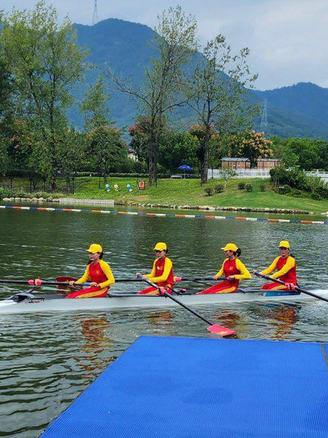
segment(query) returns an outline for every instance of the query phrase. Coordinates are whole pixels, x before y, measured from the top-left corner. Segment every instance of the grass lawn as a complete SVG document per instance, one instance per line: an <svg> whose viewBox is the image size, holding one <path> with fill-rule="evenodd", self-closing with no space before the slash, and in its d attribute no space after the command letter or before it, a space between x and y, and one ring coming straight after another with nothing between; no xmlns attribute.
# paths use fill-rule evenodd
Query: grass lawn
<svg viewBox="0 0 328 438"><path fill-rule="evenodd" d="M201 206L222 207L235 207L255 209L260 208L298 210L319 214L328 211L328 200L315 200L305 197L296 197L279 194L273 191L269 181L258 178L250 179L231 179L223 193L214 193L211 197L205 193L205 189L210 187L214 189L217 184L224 184L219 180L211 180L205 185L201 187L199 179L160 179L157 186L149 187L146 180L146 190L138 190L137 178L107 178L110 186L110 192L106 191L103 179L100 180L101 185L99 189L99 178L82 177L75 179L75 194L49 193L52 197L64 196L80 199L86 198L95 199L114 199L117 204L127 204L131 203L142 204L151 204L155 206L184 206L197 207ZM16 178L14 182L14 193L20 197L25 192L27 196L36 196L36 194L29 194L28 180L21 178ZM239 181L253 186L253 191L238 190ZM126 184L131 184L132 192L128 192ZM262 192L260 188L261 184L266 186L266 191ZM114 184L118 184L119 190L114 191ZM59 186L63 185L65 181L60 181ZM41 189L39 195L44 196ZM4 179L1 183L7 183Z"/></svg>
<svg viewBox="0 0 328 438"><path fill-rule="evenodd" d="M119 203L128 203L132 202L146 204L191 206L236 207L282 209L287 209L307 211L315 213L320 213L328 211L328 200L317 201L310 198L281 195L273 191L268 180L257 179L233 179L228 182L226 189L223 193L216 193L209 197L203 190L208 187L214 187L223 181L213 180L209 180L208 184L201 186L199 180L193 179L159 179L157 187L150 187L146 184L146 190L137 190L137 178L109 178L110 191L106 192L103 181L101 184L101 188L99 188L98 178L80 178L76 180L76 191L74 195L75 198L113 199ZM248 192L245 190L238 190L238 183L242 181L253 186L253 192ZM265 192L260 192L260 186L265 184L266 188ZM132 192L128 193L127 184L131 184ZM118 184L119 190L114 191L114 184Z"/></svg>

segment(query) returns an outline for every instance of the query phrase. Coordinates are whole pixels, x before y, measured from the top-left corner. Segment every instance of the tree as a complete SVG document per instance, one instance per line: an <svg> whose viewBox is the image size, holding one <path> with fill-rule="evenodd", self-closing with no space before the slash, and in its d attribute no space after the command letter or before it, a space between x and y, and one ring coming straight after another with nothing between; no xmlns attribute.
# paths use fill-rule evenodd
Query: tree
<svg viewBox="0 0 328 438"><path fill-rule="evenodd" d="M147 163L147 167L149 170L149 146L151 129L150 120L146 117L139 117L135 124L129 127L128 131L131 138L130 145L133 150L134 150L139 161Z"/></svg>
<svg viewBox="0 0 328 438"><path fill-rule="evenodd" d="M85 96L80 106L80 111L84 117L84 128L86 132L87 132L97 127L113 124L110 121L109 110L106 106L106 102L110 99L110 95L104 91L104 86L103 77L99 76L95 84L90 86L86 92Z"/></svg>
<svg viewBox="0 0 328 438"><path fill-rule="evenodd" d="M277 137L273 137L273 148L277 157L281 158L286 167L298 166L302 169L306 170L319 169L328 169L328 164L327 154L328 150L328 142L324 140L303 139L297 138L281 139Z"/></svg>
<svg viewBox="0 0 328 438"><path fill-rule="evenodd" d="M12 120L9 131L10 131L10 136L7 142L7 148L9 161L8 166L8 170L11 171L27 169L30 167L30 161L32 150L32 139L29 137L27 128L25 123L18 119L14 119L16 120Z"/></svg>
<svg viewBox="0 0 328 438"><path fill-rule="evenodd" d="M244 157L249 159L252 167L256 165L258 158L273 158L272 141L268 139L265 139L263 132L257 132L253 130L251 131L247 131L240 134L234 134L230 135L225 139L226 143L227 151L227 155L231 157Z"/></svg>
<svg viewBox="0 0 328 438"><path fill-rule="evenodd" d="M4 58L4 54L0 52L0 119L3 120L3 118L7 116L7 114L11 112L10 109L10 102L11 96L13 92L13 81L7 66Z"/></svg>
<svg viewBox="0 0 328 438"><path fill-rule="evenodd" d="M190 58L196 51L196 44L195 40L196 24L194 17L186 15L179 6L163 12L158 18L158 24L155 30L155 43L159 53L159 57L152 59L152 67L146 68L144 83L138 88L110 72L109 75L121 92L127 93L141 104L140 115L147 118L149 122L148 154L149 186L157 182L157 169L159 148L166 120L174 108L183 104L185 99L181 92L184 85L184 75L183 67L187 65Z"/></svg>
<svg viewBox="0 0 328 438"><path fill-rule="evenodd" d="M4 52L0 46L0 174L4 174L8 171L9 160L7 148L8 139L10 138L10 126L12 113L11 106L11 99L13 91L13 81L5 61ZM0 27L1 25L1 14L0 16Z"/></svg>
<svg viewBox="0 0 328 438"><path fill-rule="evenodd" d="M63 24L59 25L56 10L52 7L46 8L44 1L40 1L33 11L19 11L14 9L12 13L4 16L4 24L0 32L0 43L3 47L9 69L15 79L16 91L16 111L19 119L25 121L33 142L33 152L31 158L33 166L45 176L50 183L52 189L56 189L56 176L61 160L62 146L66 147L63 137L62 132L68 129L66 110L73 102L70 92L73 85L83 78L84 68L83 62L87 52L82 48L76 45L76 35L72 30L72 25L68 19L64 20Z"/></svg>
<svg viewBox="0 0 328 438"><path fill-rule="evenodd" d="M197 168L197 160L196 155L198 144L195 138L187 132L177 132L169 131L163 136L159 150L159 164L165 169L172 173L177 171L178 167L181 165L186 164L193 168Z"/></svg>
<svg viewBox="0 0 328 438"><path fill-rule="evenodd" d="M203 135L199 142L198 158L202 184L207 182L208 173L209 150L211 137L214 133L225 134L239 131L250 125L254 109L245 105L246 86L252 87L252 83L256 80L257 75L251 75L247 63L249 49L245 48L240 51L238 55L232 55L231 49L223 35L219 35L207 43L203 51L203 55L197 63L195 67L188 92L188 103L196 115L197 123L202 129Z"/></svg>
<svg viewBox="0 0 328 438"><path fill-rule="evenodd" d="M226 187L229 179L234 178L232 177L236 176L236 172L232 169L228 168L221 168L219 171L220 178L221 177L224 181L224 190Z"/></svg>
<svg viewBox="0 0 328 438"><path fill-rule="evenodd" d="M76 173L80 168L82 164L83 160L85 156L85 148L84 150L85 140L83 134L78 132L73 128L63 131L62 139L60 140L64 143L60 147L62 151L59 162L60 172L61 177L65 178L66 182L66 189L68 192L73 191L72 183Z"/></svg>
<svg viewBox="0 0 328 438"><path fill-rule="evenodd" d="M109 172L117 172L120 166L127 161L127 148L124 142L120 138L120 131L116 128L108 126L100 126L95 128L87 134L87 142L86 157L93 169L97 171L99 175L103 175L105 182Z"/></svg>

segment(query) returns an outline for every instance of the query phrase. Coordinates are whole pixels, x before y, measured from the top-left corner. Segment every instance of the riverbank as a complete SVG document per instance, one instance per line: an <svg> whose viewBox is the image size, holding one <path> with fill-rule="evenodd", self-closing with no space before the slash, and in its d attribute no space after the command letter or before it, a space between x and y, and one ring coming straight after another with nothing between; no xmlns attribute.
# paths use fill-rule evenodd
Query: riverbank
<svg viewBox="0 0 328 438"><path fill-rule="evenodd" d="M109 202L114 201L115 205L158 208L186 209L212 211L236 211L293 214L325 214L328 210L328 200L314 200L310 198L289 196L277 193L273 190L269 181L260 179L230 180L222 193L216 193L217 186L223 185L223 181L211 180L204 186L200 186L199 180L189 179L172 180L168 179L159 180L157 187L149 187L146 182L145 190L138 190L138 180L134 178L108 178L109 191L101 181L100 188L98 178L78 178L75 182L75 193L69 197L75 199L74 203L82 202L86 205L85 200L92 200L89 205L96 205L95 199L102 203L105 199ZM7 202L20 202L29 201L56 202L58 198L56 194L43 194L39 199L35 194L29 199L20 197L12 198L5 198ZM253 190L249 192L245 189L239 190L237 185L241 182L251 185ZM205 189L212 189L213 194L210 196L205 193ZM58 194L61 199L68 195Z"/></svg>

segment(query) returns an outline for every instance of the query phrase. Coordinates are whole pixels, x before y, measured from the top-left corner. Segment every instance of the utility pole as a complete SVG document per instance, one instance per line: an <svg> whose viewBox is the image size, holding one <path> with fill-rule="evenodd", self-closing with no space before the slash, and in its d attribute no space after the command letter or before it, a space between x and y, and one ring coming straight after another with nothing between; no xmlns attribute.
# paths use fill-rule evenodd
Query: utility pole
<svg viewBox="0 0 328 438"><path fill-rule="evenodd" d="M94 3L94 9L93 14L92 25L95 25L98 21L98 17L97 4L97 0L95 0Z"/></svg>

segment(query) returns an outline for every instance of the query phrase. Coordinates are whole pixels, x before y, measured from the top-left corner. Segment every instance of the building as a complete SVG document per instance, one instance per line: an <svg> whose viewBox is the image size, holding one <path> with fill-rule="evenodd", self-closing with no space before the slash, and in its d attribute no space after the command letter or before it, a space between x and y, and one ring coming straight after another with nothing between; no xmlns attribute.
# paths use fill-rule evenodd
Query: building
<svg viewBox="0 0 328 438"><path fill-rule="evenodd" d="M257 169L260 170L264 170L269 169L269 170L279 165L281 161L281 160L273 158L273 159L258 158L257 161Z"/></svg>
<svg viewBox="0 0 328 438"><path fill-rule="evenodd" d="M128 151L128 158L132 159L134 161L138 161L135 151L131 148L129 148Z"/></svg>
<svg viewBox="0 0 328 438"><path fill-rule="evenodd" d="M224 157L221 161L222 161L222 167L219 169L208 169L208 179L218 179L222 178L222 176L221 169L225 169L232 169L235 173L235 178L270 178L270 170L280 164L280 159L269 159L259 158L257 161L257 167L251 168L250 164L250 160L247 158Z"/></svg>
<svg viewBox="0 0 328 438"><path fill-rule="evenodd" d="M222 168L228 168L233 170L244 169L250 169L250 160L247 158L239 158L227 157L223 157L221 161L222 161Z"/></svg>

